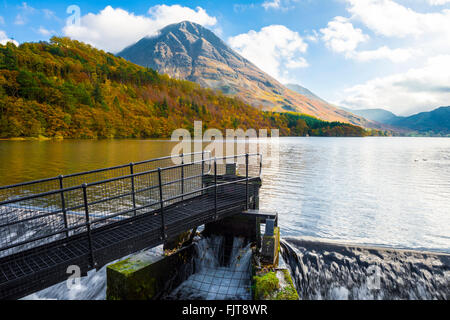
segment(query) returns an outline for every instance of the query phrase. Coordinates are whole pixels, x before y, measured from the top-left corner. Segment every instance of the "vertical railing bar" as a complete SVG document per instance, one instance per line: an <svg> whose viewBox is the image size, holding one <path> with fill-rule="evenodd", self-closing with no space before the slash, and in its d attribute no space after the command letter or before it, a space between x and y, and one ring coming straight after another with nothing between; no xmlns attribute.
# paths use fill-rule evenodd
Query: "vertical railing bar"
<svg viewBox="0 0 450 320"><path fill-rule="evenodd" d="M217 216L218 207L217 209L217 195L218 191L217 182L217 160L215 157L214 162L214 186L215 184L214 193L214 197L215 195L214 201L215 215L215 219L219 218Z"/></svg>
<svg viewBox="0 0 450 320"><path fill-rule="evenodd" d="M201 155L202 157L202 166L201 171L202 169L201 178L201 190L202 188L201 195L205 194L204 193L204 183L203 185L204 179L204 168L205 164L204 155L205 151L203 150ZM194 159L195 161L195 158Z"/></svg>
<svg viewBox="0 0 450 320"><path fill-rule="evenodd" d="M62 191L60 192L61 196L61 201L63 216L64 223L66 231L66 237L69 237L69 231L67 231L68 227L68 222L67 217L66 206L65 202L64 191ZM57 178L59 178L59 183L61 191L62 190L64 189L63 184L63 176L61 175Z"/></svg>
<svg viewBox="0 0 450 320"><path fill-rule="evenodd" d="M135 209L134 212L134 216L138 215L137 214L136 207L136 197L135 188L134 171L134 163L130 163L129 166L130 166L131 182L132 193L133 209Z"/></svg>
<svg viewBox="0 0 450 320"><path fill-rule="evenodd" d="M204 160L205 162L204 155L205 151L203 151L202 154L202 176L203 178L204 170Z"/></svg>
<svg viewBox="0 0 450 320"><path fill-rule="evenodd" d="M182 158L181 175L181 192L182 196L181 199L183 202L184 198L184 157L182 152L181 156Z"/></svg>
<svg viewBox="0 0 450 320"><path fill-rule="evenodd" d="M246 187L246 208L248 211L249 207L249 197L248 199L249 193L249 159L249 155L250 154L246 153Z"/></svg>
<svg viewBox="0 0 450 320"><path fill-rule="evenodd" d="M161 221L162 233L161 240L164 240L166 237L165 228L164 209L163 192L162 183L161 168L158 168L159 189L160 197L160 201L161 217Z"/></svg>
<svg viewBox="0 0 450 320"><path fill-rule="evenodd" d="M85 210L86 224L87 230L88 240L90 255L90 265L91 267L95 267L94 257L93 250L92 240L91 229L91 225L89 215L88 203L87 194L87 186L85 182L82 186Z"/></svg>

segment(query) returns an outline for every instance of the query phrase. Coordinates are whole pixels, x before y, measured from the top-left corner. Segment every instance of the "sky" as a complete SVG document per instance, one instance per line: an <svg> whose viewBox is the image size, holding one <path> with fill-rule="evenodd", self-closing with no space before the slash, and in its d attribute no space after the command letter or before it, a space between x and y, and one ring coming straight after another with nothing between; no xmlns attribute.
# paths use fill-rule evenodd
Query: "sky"
<svg viewBox="0 0 450 320"><path fill-rule="evenodd" d="M82 41L109 52L116 53L146 36L156 35L159 29L169 24L189 20L209 28L235 50L282 83L294 83L304 86L326 100L337 105L354 109L381 108L391 111L398 115L408 115L450 105L450 0L249 0L205 1L201 0L181 1L120 1L88 0L72 1L36 0L20 1L0 0L0 43L13 42L17 45L24 42L47 41L53 36L66 36Z"/></svg>

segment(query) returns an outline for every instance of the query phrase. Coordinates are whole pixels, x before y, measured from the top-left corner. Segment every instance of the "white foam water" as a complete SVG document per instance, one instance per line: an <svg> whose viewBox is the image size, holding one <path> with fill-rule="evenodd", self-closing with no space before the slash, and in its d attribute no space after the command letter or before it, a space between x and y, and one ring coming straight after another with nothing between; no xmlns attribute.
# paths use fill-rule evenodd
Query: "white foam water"
<svg viewBox="0 0 450 320"><path fill-rule="evenodd" d="M40 291L32 294L23 298L23 300L106 300L106 272L107 264L98 271L94 270L89 271L87 276L80 278L78 284L71 281L71 285L69 286L67 281L62 282ZM148 256L159 256L163 255L163 250L162 245L151 249L140 252L139 255ZM112 264L120 260L109 263ZM125 257L119 260L128 258Z"/></svg>
<svg viewBox="0 0 450 320"><path fill-rule="evenodd" d="M221 255L223 252L224 238L220 236L211 236L213 237L201 239L196 245L196 255L195 260L196 272L192 275L171 293L168 299L193 300L251 300L251 290L250 292L251 280L250 263L252 252L249 244L244 246L244 238L234 238L229 262L227 266L221 266Z"/></svg>
<svg viewBox="0 0 450 320"><path fill-rule="evenodd" d="M450 298L450 255L416 251L364 246L320 240L316 239L295 237L282 240L282 254L289 268L301 299L312 300L412 300L430 300L439 299L446 300Z"/></svg>

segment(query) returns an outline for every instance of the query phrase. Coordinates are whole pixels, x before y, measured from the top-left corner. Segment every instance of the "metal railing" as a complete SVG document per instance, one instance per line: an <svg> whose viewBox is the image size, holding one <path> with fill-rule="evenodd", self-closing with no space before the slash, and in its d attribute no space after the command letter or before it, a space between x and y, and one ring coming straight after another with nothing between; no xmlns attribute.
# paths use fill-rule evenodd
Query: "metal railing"
<svg viewBox="0 0 450 320"><path fill-rule="evenodd" d="M91 267L95 265L95 250L93 244L92 233L99 228L116 224L142 215L160 215L161 240L168 237L167 230L166 211L181 202L195 200L194 198L206 195L214 196L214 210L217 217L219 197L233 200L234 196L237 202L242 201L242 192L245 187L245 205L248 209L250 195L249 182L260 177L262 166L262 156L258 154L249 154L213 159L208 152L202 154L202 161L184 161L191 154L175 156L183 158L180 165L163 166L174 156L149 160L136 163L14 185L0 188L4 195L10 189L13 195L0 202L0 258L25 251L63 239L70 240L70 237L85 234L88 241ZM245 172L245 175L226 177L226 162L235 164L238 172ZM57 182L56 188L37 193L33 193L42 182L46 187L48 182ZM92 182L92 177L107 174L110 178ZM16 191L31 186L35 189L18 195ZM78 180L69 179L87 179L78 185L69 185ZM240 189L230 188L230 186L242 185ZM159 167L145 170L154 165ZM124 175L120 170L128 170ZM71 182L67 187L67 181Z"/></svg>

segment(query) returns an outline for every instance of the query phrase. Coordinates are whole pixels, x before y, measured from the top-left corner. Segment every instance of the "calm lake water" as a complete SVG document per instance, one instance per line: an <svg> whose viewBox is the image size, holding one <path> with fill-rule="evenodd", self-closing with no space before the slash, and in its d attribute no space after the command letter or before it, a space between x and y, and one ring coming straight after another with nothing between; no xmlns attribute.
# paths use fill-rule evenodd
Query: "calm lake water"
<svg viewBox="0 0 450 320"><path fill-rule="evenodd" d="M278 211L283 236L306 236L401 248L425 249L450 253L450 139L446 138L279 138L279 166L265 164L263 171L263 186L261 190L261 209ZM4 185L138 161L170 154L174 143L160 140L70 140L64 141L0 141L0 185Z"/></svg>

